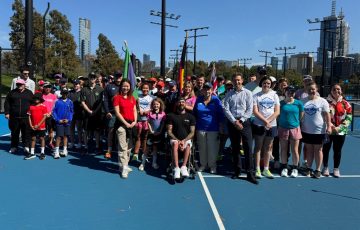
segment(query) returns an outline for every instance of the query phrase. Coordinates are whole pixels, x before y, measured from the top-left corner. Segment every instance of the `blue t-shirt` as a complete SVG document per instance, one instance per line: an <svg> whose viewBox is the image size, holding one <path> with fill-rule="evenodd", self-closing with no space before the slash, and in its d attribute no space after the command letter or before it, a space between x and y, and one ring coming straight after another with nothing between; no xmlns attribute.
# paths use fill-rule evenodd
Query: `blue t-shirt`
<svg viewBox="0 0 360 230"><path fill-rule="evenodd" d="M211 96L211 98L210 102L206 105L204 104L204 100L203 96L201 96L197 98L197 99L194 106L193 113L196 118L196 130L203 131L219 131L219 124L224 118L223 110L220 99L216 96Z"/></svg>
<svg viewBox="0 0 360 230"><path fill-rule="evenodd" d="M302 102L298 100L295 99L293 103L289 104L284 101L280 101L280 110L279 125L281 128L292 129L296 128L300 126L300 112L304 112L304 107Z"/></svg>

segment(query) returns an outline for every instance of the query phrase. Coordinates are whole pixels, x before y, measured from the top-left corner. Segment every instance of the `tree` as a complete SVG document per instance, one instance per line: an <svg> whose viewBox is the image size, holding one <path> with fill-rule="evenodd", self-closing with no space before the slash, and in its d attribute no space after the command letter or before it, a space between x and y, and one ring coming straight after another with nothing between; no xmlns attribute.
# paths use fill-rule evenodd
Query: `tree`
<svg viewBox="0 0 360 230"><path fill-rule="evenodd" d="M11 29L10 35L11 47L14 49L20 49L13 51L13 55L14 61L18 67L24 65L25 41L25 8L21 0L14 0L12 7L12 9L14 12L13 16L11 16L9 25ZM43 22L42 18L40 14L34 10L33 17L33 30L34 28L33 35L33 70L38 73L40 69L41 70L43 62L42 40L43 38Z"/></svg>
<svg viewBox="0 0 360 230"><path fill-rule="evenodd" d="M93 70L97 72L101 72L108 75L109 74L113 74L115 71L123 68L123 65L121 60L115 48L111 42L106 36L101 33L98 36L99 43L99 47L96 51L96 59L92 67Z"/></svg>
<svg viewBox="0 0 360 230"><path fill-rule="evenodd" d="M76 55L76 44L73 36L71 33L71 25L68 20L67 17L56 10L54 10L49 12L50 18L48 23L49 37L49 46L46 50L46 59L47 57L46 72L49 73L64 73L68 76L75 76L79 74L75 71L80 67L80 61Z"/></svg>

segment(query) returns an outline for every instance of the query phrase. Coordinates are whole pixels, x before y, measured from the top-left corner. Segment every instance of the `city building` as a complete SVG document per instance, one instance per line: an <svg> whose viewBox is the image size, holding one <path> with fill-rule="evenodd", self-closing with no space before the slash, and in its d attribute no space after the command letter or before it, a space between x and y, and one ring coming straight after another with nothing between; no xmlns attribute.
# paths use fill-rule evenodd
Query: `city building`
<svg viewBox="0 0 360 230"><path fill-rule="evenodd" d="M78 43L79 51L79 56L82 61L86 61L85 60L86 55L90 55L91 53L91 31L90 20L83 18L79 18L79 45Z"/></svg>
<svg viewBox="0 0 360 230"><path fill-rule="evenodd" d="M335 57L333 61L333 79L330 79L330 83L332 84L334 82L340 82L340 80L349 80L354 72L354 64L355 60L353 57L349 57L340 56L336 57Z"/></svg>
<svg viewBox="0 0 360 230"><path fill-rule="evenodd" d="M143 54L143 64L148 63L146 62L150 62L150 55L148 54Z"/></svg>
<svg viewBox="0 0 360 230"><path fill-rule="evenodd" d="M360 53L353 53L355 54L350 54L346 56L354 58L354 73L360 73Z"/></svg>
<svg viewBox="0 0 360 230"><path fill-rule="evenodd" d="M305 54L301 54L291 55L289 59L288 65L288 69L290 69L294 70L298 73L302 74L303 75L311 74L313 71L314 64L314 60L313 56L307 53L303 53Z"/></svg>
<svg viewBox="0 0 360 230"><path fill-rule="evenodd" d="M349 24L344 20L345 16L342 10L337 17L336 12L336 1L332 1L332 11L331 16L324 17L321 22L320 37L320 45L318 49L317 62L318 64L322 65L323 61L323 52L326 55L325 60L325 64L327 69L329 69L331 61L330 60L331 56L335 57L338 56L347 56L349 49L349 35L350 29Z"/></svg>
<svg viewBox="0 0 360 230"><path fill-rule="evenodd" d="M271 62L270 63L272 68L276 70L277 68L278 70L279 58L277 57L271 57Z"/></svg>
<svg viewBox="0 0 360 230"><path fill-rule="evenodd" d="M237 61L222 60L217 61L220 62L226 63L225 64L226 67L239 66L239 61L235 60Z"/></svg>

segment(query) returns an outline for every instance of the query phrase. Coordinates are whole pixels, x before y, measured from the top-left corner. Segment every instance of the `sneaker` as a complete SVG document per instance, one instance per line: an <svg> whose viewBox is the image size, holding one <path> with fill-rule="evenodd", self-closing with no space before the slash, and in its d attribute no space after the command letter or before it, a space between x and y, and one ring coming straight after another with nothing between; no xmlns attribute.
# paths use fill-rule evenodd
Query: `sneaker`
<svg viewBox="0 0 360 230"><path fill-rule="evenodd" d="M257 171L256 169L255 176L257 179L261 179L262 177L260 169L258 169Z"/></svg>
<svg viewBox="0 0 360 230"><path fill-rule="evenodd" d="M310 168L306 168L305 171L305 176L307 177L311 177L311 169Z"/></svg>
<svg viewBox="0 0 360 230"><path fill-rule="evenodd" d="M303 163L301 167L305 169L309 168L308 167L308 166L307 162L303 162Z"/></svg>
<svg viewBox="0 0 360 230"><path fill-rule="evenodd" d="M125 166L125 168L127 171L128 172L132 172L133 171L129 166Z"/></svg>
<svg viewBox="0 0 360 230"><path fill-rule="evenodd" d="M67 148L66 150L63 150L60 154L61 157L66 157L68 154Z"/></svg>
<svg viewBox="0 0 360 230"><path fill-rule="evenodd" d="M40 161L41 160L44 160L46 157L44 153L41 153L39 156Z"/></svg>
<svg viewBox="0 0 360 230"><path fill-rule="evenodd" d="M104 159L111 159L111 152L107 151L109 152L106 152L104 157L106 158Z"/></svg>
<svg viewBox="0 0 360 230"><path fill-rule="evenodd" d="M334 168L333 175L336 179L337 178L341 177L340 172L338 168Z"/></svg>
<svg viewBox="0 0 360 230"><path fill-rule="evenodd" d="M10 149L9 152L13 154L16 153L17 149L17 148L14 147Z"/></svg>
<svg viewBox="0 0 360 230"><path fill-rule="evenodd" d="M289 169L285 168L281 171L281 177L288 177L288 170Z"/></svg>
<svg viewBox="0 0 360 230"><path fill-rule="evenodd" d="M128 171L125 167L122 171L121 176L123 179L127 179L128 177Z"/></svg>
<svg viewBox="0 0 360 230"><path fill-rule="evenodd" d="M145 165L141 164L140 165L138 168L140 171L144 171L144 166Z"/></svg>
<svg viewBox="0 0 360 230"><path fill-rule="evenodd" d="M266 178L273 179L274 179L274 177L272 173L271 173L269 169L265 170L263 170L262 175L266 177Z"/></svg>
<svg viewBox="0 0 360 230"><path fill-rule="evenodd" d="M24 160L29 160L34 158L37 156L34 154L29 154L31 153L27 154L24 158Z"/></svg>
<svg viewBox="0 0 360 230"><path fill-rule="evenodd" d="M298 170L296 169L292 169L290 177L294 178L298 177Z"/></svg>
<svg viewBox="0 0 360 230"><path fill-rule="evenodd" d="M59 152L55 152L54 155L54 159L59 159L60 157L60 156Z"/></svg>
<svg viewBox="0 0 360 230"><path fill-rule="evenodd" d="M202 172L205 171L205 166L200 166L198 170L198 172Z"/></svg>
<svg viewBox="0 0 360 230"><path fill-rule="evenodd" d="M322 175L328 177L330 175L328 167L324 167L322 171Z"/></svg>
<svg viewBox="0 0 360 230"><path fill-rule="evenodd" d="M217 171L216 167L212 168L210 170L211 175L212 174L216 174L217 172Z"/></svg>
<svg viewBox="0 0 360 230"><path fill-rule="evenodd" d="M252 183L257 185L258 184L260 183L258 182L253 174L253 173L248 172L247 175L247 180Z"/></svg>
<svg viewBox="0 0 360 230"><path fill-rule="evenodd" d="M180 179L180 169L181 168L177 167L175 168L174 168L173 172L174 170L174 179Z"/></svg>
<svg viewBox="0 0 360 230"><path fill-rule="evenodd" d="M155 162L151 164L153 165L152 166L154 169L158 169L159 167L157 163Z"/></svg>
<svg viewBox="0 0 360 230"><path fill-rule="evenodd" d="M181 171L181 175L184 177L189 177L189 175L188 170L186 166L182 166L180 169Z"/></svg>
<svg viewBox="0 0 360 230"><path fill-rule="evenodd" d="M319 170L315 170L313 174L313 177L317 179L320 179L321 175L321 172Z"/></svg>
<svg viewBox="0 0 360 230"><path fill-rule="evenodd" d="M139 159L138 158L138 154L134 154L132 157L132 161L138 161Z"/></svg>

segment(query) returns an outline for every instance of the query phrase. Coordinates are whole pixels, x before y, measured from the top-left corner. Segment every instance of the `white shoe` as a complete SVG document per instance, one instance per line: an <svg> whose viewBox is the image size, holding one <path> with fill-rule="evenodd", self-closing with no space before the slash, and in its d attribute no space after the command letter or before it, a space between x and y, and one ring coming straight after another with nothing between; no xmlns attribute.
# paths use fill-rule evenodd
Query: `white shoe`
<svg viewBox="0 0 360 230"><path fill-rule="evenodd" d="M291 173L290 177L294 178L298 177L298 170L297 169L293 169Z"/></svg>
<svg viewBox="0 0 360 230"><path fill-rule="evenodd" d="M67 148L66 150L64 150L59 154L63 157L66 157L68 154Z"/></svg>
<svg viewBox="0 0 360 230"><path fill-rule="evenodd" d="M138 168L140 171L144 171L144 166L145 165L141 164L140 165Z"/></svg>
<svg viewBox="0 0 360 230"><path fill-rule="evenodd" d="M217 172L217 171L216 167L212 168L210 170L211 175L212 174L216 174Z"/></svg>
<svg viewBox="0 0 360 230"><path fill-rule="evenodd" d="M288 177L288 169L286 168L284 168L281 173L281 177Z"/></svg>
<svg viewBox="0 0 360 230"><path fill-rule="evenodd" d="M174 179L180 179L180 169L181 168L178 167L174 168Z"/></svg>
<svg viewBox="0 0 360 230"><path fill-rule="evenodd" d="M127 169L123 169L121 175L123 179L129 178L128 177L128 173Z"/></svg>
<svg viewBox="0 0 360 230"><path fill-rule="evenodd" d="M54 159L59 159L60 157L60 156L59 152L55 152L54 155Z"/></svg>
<svg viewBox="0 0 360 230"><path fill-rule="evenodd" d="M127 171L128 172L132 172L133 171L129 166L125 166L125 168Z"/></svg>
<svg viewBox="0 0 360 230"><path fill-rule="evenodd" d="M181 175L184 177L189 177L189 175L188 170L186 166L182 166L180 169L181 171Z"/></svg>

